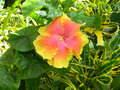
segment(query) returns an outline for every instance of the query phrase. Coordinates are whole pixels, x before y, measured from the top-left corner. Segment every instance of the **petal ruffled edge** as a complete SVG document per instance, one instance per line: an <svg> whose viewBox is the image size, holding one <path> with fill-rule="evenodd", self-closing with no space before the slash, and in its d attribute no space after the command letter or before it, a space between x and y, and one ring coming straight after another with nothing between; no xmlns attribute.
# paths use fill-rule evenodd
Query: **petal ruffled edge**
<svg viewBox="0 0 120 90"><path fill-rule="evenodd" d="M79 24L73 21L65 14L64 13L62 17L61 15L61 25L64 29L65 30L64 33L65 36L69 37L73 36L77 34L79 30L82 25L83 24Z"/></svg>
<svg viewBox="0 0 120 90"><path fill-rule="evenodd" d="M69 47L70 48L71 48L74 53L79 55L81 47L82 47L82 40L81 36L78 35L73 37L67 38L66 37L65 42Z"/></svg>
<svg viewBox="0 0 120 90"><path fill-rule="evenodd" d="M53 59L49 60L48 59L48 64L54 67L59 68L67 68L69 64L69 62L72 57L72 50L68 48L64 42L62 40L59 44L59 49L57 53Z"/></svg>
<svg viewBox="0 0 120 90"><path fill-rule="evenodd" d="M34 40L33 44L34 44L36 52L44 58L42 59L52 59L56 54L58 50L58 47L56 41L56 37L50 37L44 36L46 37L40 36L39 36L35 39L37 40Z"/></svg>
<svg viewBox="0 0 120 90"><path fill-rule="evenodd" d="M84 46L89 43L89 41L85 33L84 35L82 32L78 33L80 34L82 41L82 47L81 47L79 55L82 53L83 49Z"/></svg>
<svg viewBox="0 0 120 90"><path fill-rule="evenodd" d="M40 27L38 31L39 32L41 36L50 36L50 35L47 31L48 27L46 26L42 26L44 27Z"/></svg>

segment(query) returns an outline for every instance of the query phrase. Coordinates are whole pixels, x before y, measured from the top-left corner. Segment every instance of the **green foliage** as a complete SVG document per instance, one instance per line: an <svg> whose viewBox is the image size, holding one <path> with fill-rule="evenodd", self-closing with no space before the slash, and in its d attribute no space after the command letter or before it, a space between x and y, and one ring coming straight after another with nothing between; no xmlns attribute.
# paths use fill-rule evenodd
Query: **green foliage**
<svg viewBox="0 0 120 90"><path fill-rule="evenodd" d="M43 7L43 11L45 8L48 9L48 12L46 16L48 18L53 18L59 16L63 15L62 14L62 12L58 6L59 5L59 1L57 0L26 0L26 1L22 6L23 15L26 17L31 14L31 13L36 11L40 13L40 12Z"/></svg>
<svg viewBox="0 0 120 90"><path fill-rule="evenodd" d="M119 90L120 88L120 73L118 76L114 77L114 79L111 85L111 86L113 89L114 90Z"/></svg>
<svg viewBox="0 0 120 90"><path fill-rule="evenodd" d="M19 31L14 34L10 34L9 36L9 40L8 41L13 48L19 51L24 52L32 50L34 48L33 43L33 41L36 37L37 36L39 35L37 31L38 31L38 27L32 26L25 28L20 31Z"/></svg>
<svg viewBox="0 0 120 90"><path fill-rule="evenodd" d="M13 64L14 62L14 57L15 53L14 55L14 49L10 48L0 57L0 65L8 65L8 66Z"/></svg>
<svg viewBox="0 0 120 90"><path fill-rule="evenodd" d="M69 12L68 15L69 16L76 22L81 24L85 22L86 22L86 26L88 27L92 26L93 23L95 19L95 17L91 16L87 16L84 11L76 11L78 12L72 11L74 12Z"/></svg>
<svg viewBox="0 0 120 90"><path fill-rule="evenodd" d="M49 70L50 70L50 66L41 59L43 58L40 58L34 54L33 53L31 50L30 52L24 53L17 52L15 56L15 63L18 68L19 70L20 68L20 72L18 74L18 78L23 79L35 78L39 76Z"/></svg>
<svg viewBox="0 0 120 90"><path fill-rule="evenodd" d="M1 77L0 78L0 82L3 82L1 83L0 84L0 89L3 90L9 90L7 89L12 90L17 90L18 89L20 84L20 80L15 77L14 74L13 74L9 71L7 67L3 66L0 66L0 73Z"/></svg>
<svg viewBox="0 0 120 90"><path fill-rule="evenodd" d="M38 78L34 78L36 79L29 79L25 80L26 85L28 89L29 90L37 90L39 87L40 79Z"/></svg>
<svg viewBox="0 0 120 90"><path fill-rule="evenodd" d="M120 55L120 28L119 30L120 22L120 2L117 0L83 0L85 1L79 0L25 0L22 5L21 0L16 0L11 6L5 9L1 9L0 12L0 55L2 55L0 58L0 90L39 90L112 90L110 89L116 90L120 89L119 83L120 84ZM73 57L70 62L69 67L60 69L49 66L46 61L41 56L37 55L34 49L33 42L39 34L38 31L41 26L45 26L52 22L54 18L62 15L63 13L67 14L72 20L80 24L87 23L79 29L89 38L89 43L85 46L81 55L82 60L78 60L77 58ZM102 32L102 36L104 41L104 46L97 46L97 38L94 31L99 30ZM2 49L7 47L3 44L8 44L9 47L4 54L2 54ZM3 0L2 0L0 4L0 8L4 7L3 6ZM88 31L84 30L89 27Z"/></svg>

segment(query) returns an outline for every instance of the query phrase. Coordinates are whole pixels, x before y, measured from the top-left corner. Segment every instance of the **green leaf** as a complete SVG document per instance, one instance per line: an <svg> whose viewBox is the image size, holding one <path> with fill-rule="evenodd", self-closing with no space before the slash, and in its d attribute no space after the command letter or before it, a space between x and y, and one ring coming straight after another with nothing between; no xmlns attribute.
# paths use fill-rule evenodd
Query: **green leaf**
<svg viewBox="0 0 120 90"><path fill-rule="evenodd" d="M102 76L104 75L97 77L97 81L102 84L105 85L109 85L112 81L112 77L108 76L104 76L106 75Z"/></svg>
<svg viewBox="0 0 120 90"><path fill-rule="evenodd" d="M62 14L62 11L60 10L58 6L59 6L59 0L26 0L24 4L23 3L22 8L23 14L25 17L30 15L32 12L36 11L40 12L42 8L46 7L48 10L47 18L53 18L59 16L63 15Z"/></svg>
<svg viewBox="0 0 120 90"><path fill-rule="evenodd" d="M116 9L120 12L120 2L119 2L114 5Z"/></svg>
<svg viewBox="0 0 120 90"><path fill-rule="evenodd" d="M65 90L73 90L69 87L66 87Z"/></svg>
<svg viewBox="0 0 120 90"><path fill-rule="evenodd" d="M20 80L15 78L8 70L6 67L0 66L0 90L18 90L20 84Z"/></svg>
<svg viewBox="0 0 120 90"><path fill-rule="evenodd" d="M110 43L109 43L113 51L114 50L115 50L119 48L120 42L120 31L115 35L114 35L110 41Z"/></svg>
<svg viewBox="0 0 120 90"><path fill-rule="evenodd" d="M44 6L45 0L26 0L22 6L22 11L24 16L26 17L31 14L34 10L38 8L42 8L43 4Z"/></svg>
<svg viewBox="0 0 120 90"><path fill-rule="evenodd" d="M58 76L64 76L68 71L69 73L70 67L66 68L54 68L53 66L53 71L57 73Z"/></svg>
<svg viewBox="0 0 120 90"><path fill-rule="evenodd" d="M118 61L117 59L112 59L114 60L109 61L106 63L102 65L101 70L99 67L100 72L96 74L98 75L102 75L107 73L112 69L112 65L116 64Z"/></svg>
<svg viewBox="0 0 120 90"><path fill-rule="evenodd" d="M112 83L111 84L111 88L113 88L113 90L120 90L120 74L115 77L114 78Z"/></svg>
<svg viewBox="0 0 120 90"><path fill-rule="evenodd" d="M101 75L106 74L110 71L112 70L112 65L116 64L118 61L117 59L112 59L114 60L108 61L108 62L103 64L101 68L101 70L99 67L100 72L98 73L97 74L97 75Z"/></svg>
<svg viewBox="0 0 120 90"><path fill-rule="evenodd" d="M74 4L73 0L64 0L61 5L62 5L64 12L68 12L68 11L70 7L74 7L75 5L74 6L75 2Z"/></svg>
<svg viewBox="0 0 120 90"><path fill-rule="evenodd" d="M9 36L9 40L8 41L13 48L19 51L24 52L32 50L34 48L33 44L33 40L35 40L35 38L39 35L38 31L38 27L32 26L28 26L30 27L27 27L13 34L10 34Z"/></svg>
<svg viewBox="0 0 120 90"><path fill-rule="evenodd" d="M99 14L95 14L97 15L93 15L93 16L95 19L93 23L93 26L91 26L98 30L102 29L101 28L101 19Z"/></svg>
<svg viewBox="0 0 120 90"><path fill-rule="evenodd" d="M32 43L31 42L29 37L27 36L19 35L15 38L12 37L16 36L11 34L9 37L10 37L9 42L12 47L17 50L23 52L29 51L33 49L34 48Z"/></svg>
<svg viewBox="0 0 120 90"><path fill-rule="evenodd" d="M38 26L39 24L42 25L44 24L45 19L44 15L45 17L47 13L45 12L47 11L37 11L33 12L29 15L37 22Z"/></svg>
<svg viewBox="0 0 120 90"><path fill-rule="evenodd" d="M87 16L83 10L81 11L75 11L77 12L74 11L68 12L68 15L71 19L72 17L72 20L80 24L82 24L86 22L85 28L86 27L88 27L92 26L93 22L94 24L95 17L93 16Z"/></svg>
<svg viewBox="0 0 120 90"><path fill-rule="evenodd" d="M0 57L0 64L3 65L12 65L14 62L14 49L10 48Z"/></svg>
<svg viewBox="0 0 120 90"><path fill-rule="evenodd" d="M110 20L113 22L119 22L120 24L120 13L112 13L110 16Z"/></svg>
<svg viewBox="0 0 120 90"><path fill-rule="evenodd" d="M97 90L110 90L110 85L104 85L96 81L93 83L94 88Z"/></svg>
<svg viewBox="0 0 120 90"><path fill-rule="evenodd" d="M40 78L36 78L32 79L29 79L25 80L26 86L28 90L38 90L40 81Z"/></svg>
<svg viewBox="0 0 120 90"><path fill-rule="evenodd" d="M81 56L83 58L84 62L85 63L81 65L86 66L87 66L87 61L85 60L89 60L90 56L89 55L89 49L90 51L89 46L88 44L84 47L83 52ZM81 63L82 63L82 62L81 61Z"/></svg>
<svg viewBox="0 0 120 90"><path fill-rule="evenodd" d="M14 62L16 66L17 66L20 71L24 69L28 66L29 62L28 58L27 58L22 54L20 52L16 51L15 55L15 59L14 57L15 61Z"/></svg>
<svg viewBox="0 0 120 90"><path fill-rule="evenodd" d="M16 66L21 70L19 74L18 75L19 78L24 79L28 79L35 78L39 76L47 71L51 69L49 65L44 61L43 60L41 57L36 56L35 52L34 51L30 51L30 52L23 53L19 52L16 53L20 55L16 55L15 62L16 62Z"/></svg>
<svg viewBox="0 0 120 90"><path fill-rule="evenodd" d="M105 42L105 47L104 45L105 49L105 52L104 50L106 57L109 57L111 54L113 50L112 49L109 44L110 43ZM103 57L104 59L104 54Z"/></svg>
<svg viewBox="0 0 120 90"><path fill-rule="evenodd" d="M48 13L47 16L49 18L54 18L62 15L62 11L59 9L51 8Z"/></svg>
<svg viewBox="0 0 120 90"><path fill-rule="evenodd" d="M78 10L80 11L74 11L68 12L68 16L72 18L72 20L80 24L82 24L86 22L85 26L83 27L92 27L98 30L102 29L101 28L101 19L99 14L96 14L91 16L87 16L87 14L82 10Z"/></svg>
<svg viewBox="0 0 120 90"><path fill-rule="evenodd" d="M51 8L52 7L56 8L59 7L60 3L59 0L45 0L45 5L46 5Z"/></svg>
<svg viewBox="0 0 120 90"><path fill-rule="evenodd" d="M22 29L15 33L18 33L19 35L28 36L29 37L31 41L35 40L38 35L39 35L38 30L40 26L29 26L27 27Z"/></svg>

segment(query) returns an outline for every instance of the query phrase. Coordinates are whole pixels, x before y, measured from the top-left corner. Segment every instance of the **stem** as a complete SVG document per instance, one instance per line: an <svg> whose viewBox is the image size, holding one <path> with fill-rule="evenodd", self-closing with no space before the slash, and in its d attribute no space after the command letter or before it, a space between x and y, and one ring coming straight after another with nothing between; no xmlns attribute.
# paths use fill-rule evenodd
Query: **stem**
<svg viewBox="0 0 120 90"><path fill-rule="evenodd" d="M6 27L11 15L14 11L16 7L17 6L18 6L21 1L22 0L19 0L15 1L15 2L10 9L8 14L4 21L2 28L2 32L3 31L7 28Z"/></svg>

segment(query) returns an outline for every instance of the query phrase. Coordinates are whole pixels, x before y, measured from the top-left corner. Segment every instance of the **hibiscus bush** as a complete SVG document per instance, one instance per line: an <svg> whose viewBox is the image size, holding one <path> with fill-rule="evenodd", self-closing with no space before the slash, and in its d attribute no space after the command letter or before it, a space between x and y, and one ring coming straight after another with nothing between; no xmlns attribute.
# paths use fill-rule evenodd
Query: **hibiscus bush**
<svg viewBox="0 0 120 90"><path fill-rule="evenodd" d="M0 90L120 90L120 27L120 0L11 0L1 0L0 3Z"/></svg>

